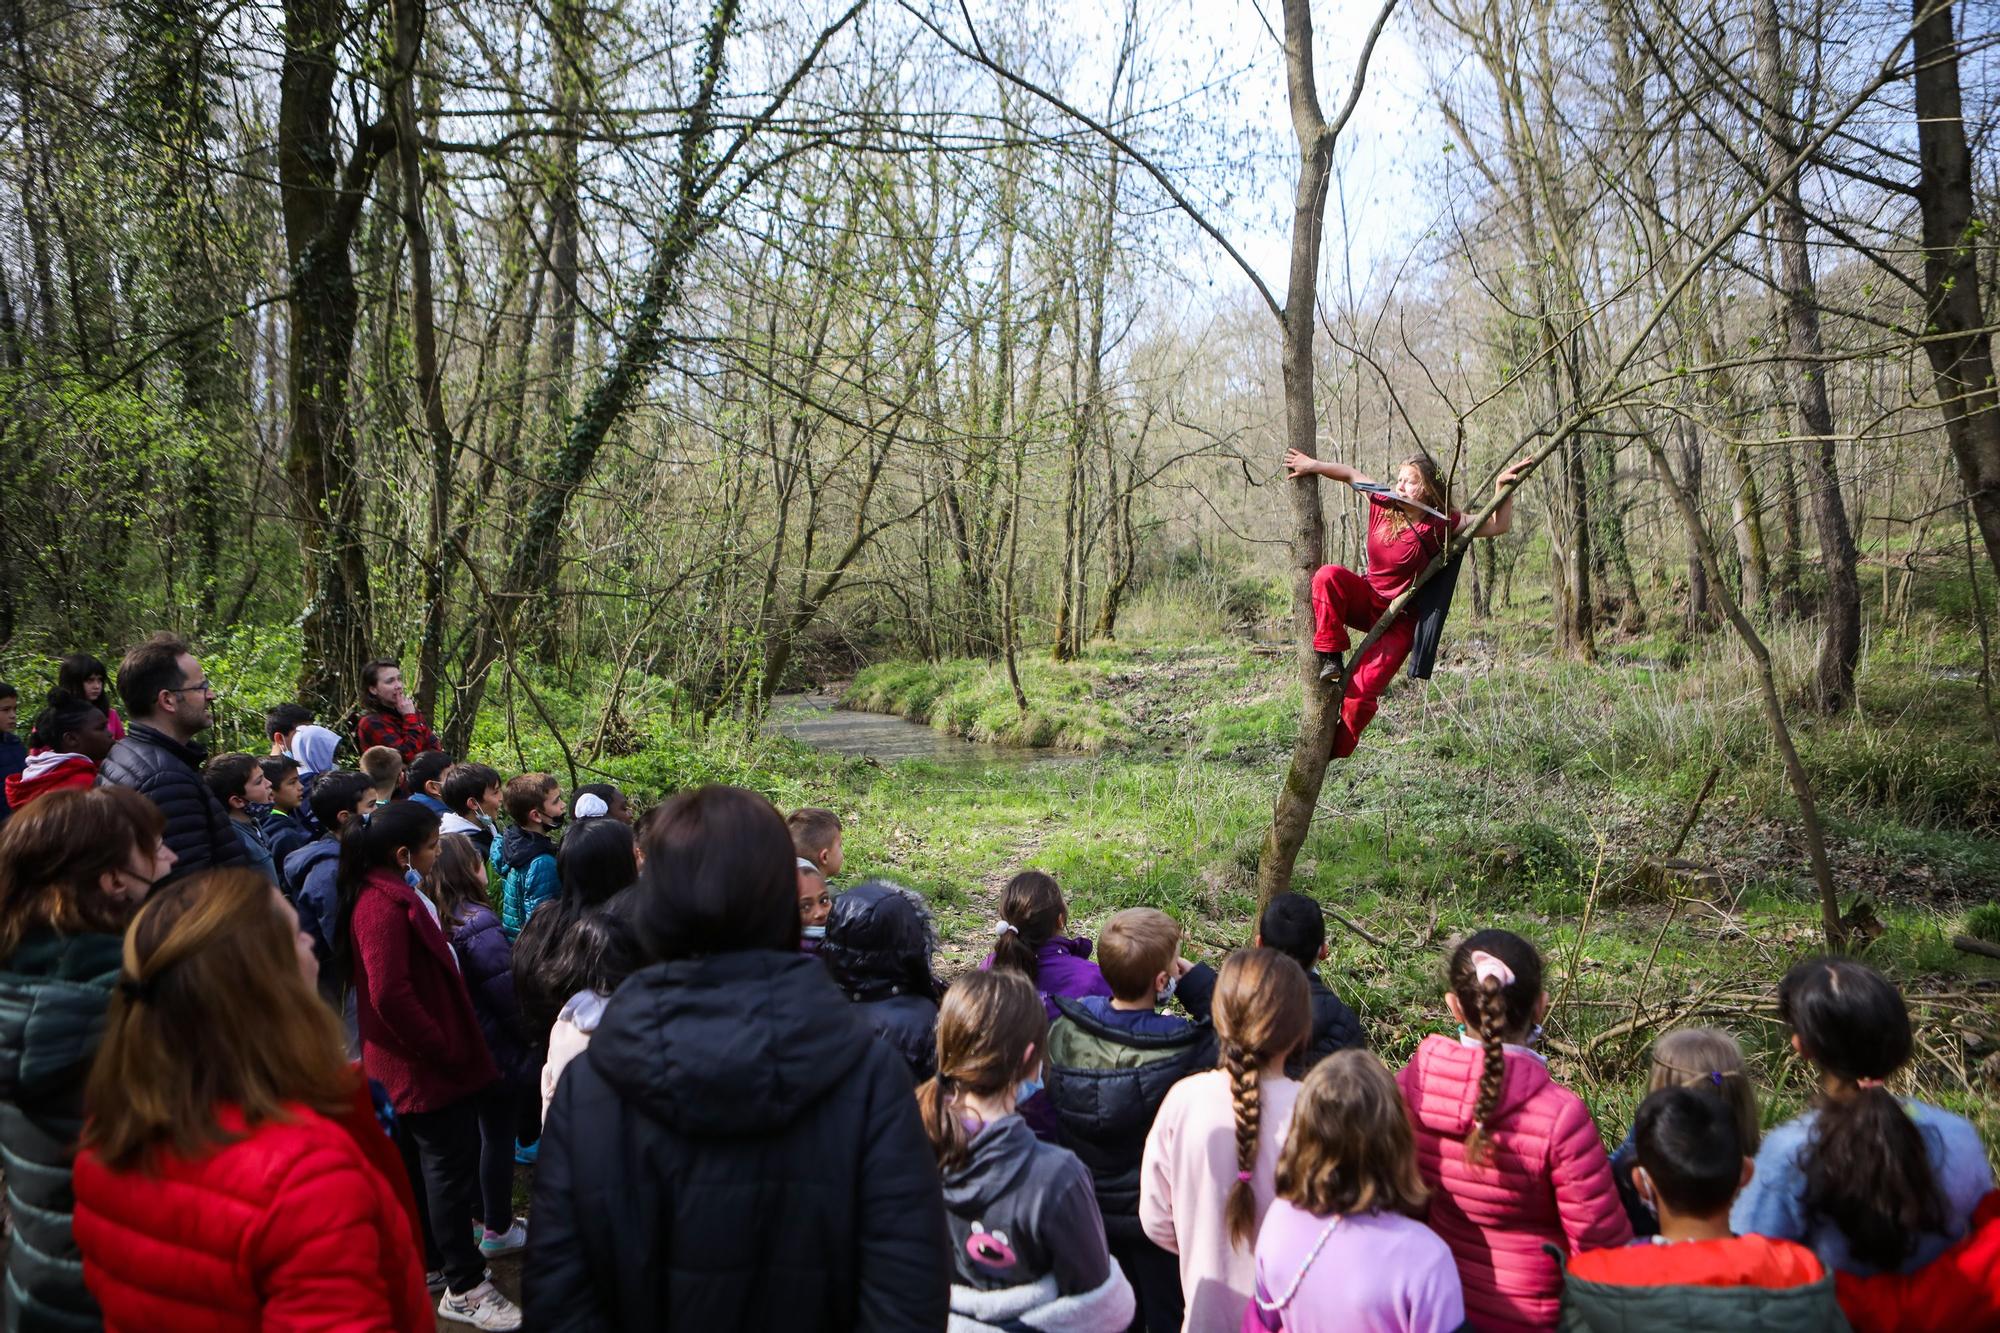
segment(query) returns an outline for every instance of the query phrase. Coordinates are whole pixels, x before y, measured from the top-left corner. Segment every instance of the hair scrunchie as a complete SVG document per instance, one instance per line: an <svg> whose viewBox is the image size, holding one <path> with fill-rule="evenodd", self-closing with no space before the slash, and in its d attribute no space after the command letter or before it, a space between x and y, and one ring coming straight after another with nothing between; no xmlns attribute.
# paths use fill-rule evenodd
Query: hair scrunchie
<svg viewBox="0 0 2000 1333"><path fill-rule="evenodd" d="M1483 951L1473 951L1469 959L1476 980L1483 984L1486 980L1496 980L1502 989L1514 984L1516 977L1511 968L1502 959Z"/></svg>

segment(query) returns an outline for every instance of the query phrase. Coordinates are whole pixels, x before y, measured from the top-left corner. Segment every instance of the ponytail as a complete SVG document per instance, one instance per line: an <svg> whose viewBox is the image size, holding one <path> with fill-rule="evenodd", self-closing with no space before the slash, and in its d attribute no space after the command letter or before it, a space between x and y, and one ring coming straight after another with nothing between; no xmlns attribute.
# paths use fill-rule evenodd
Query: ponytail
<svg viewBox="0 0 2000 1333"><path fill-rule="evenodd" d="M962 1119L952 1108L953 1081L949 1075L941 1073L919 1086L916 1093L922 1122L941 1170L948 1170L963 1163L969 1155L971 1135Z"/></svg>
<svg viewBox="0 0 2000 1333"><path fill-rule="evenodd" d="M1448 965L1448 983L1482 1049L1483 1059L1472 1125L1463 1145L1466 1164L1477 1165L1487 1157L1492 1134L1488 1121L1497 1108L1505 1079L1505 1044L1509 1035L1523 1033L1533 1025L1535 1009L1544 991L1541 958L1530 943L1513 932L1491 929L1477 932L1456 946Z"/></svg>
<svg viewBox="0 0 2000 1333"><path fill-rule="evenodd" d="M922 1122L942 1171L952 1169L967 1160L971 1136L957 1102L962 1093L991 1098L1013 1089L1023 1076L1032 1051L1039 1056L1046 1037L1046 1017L1040 997L1026 979L1003 969L965 976L947 991L939 1011L936 1033L937 1075L919 1087L917 1097Z"/></svg>
<svg viewBox="0 0 2000 1333"><path fill-rule="evenodd" d="M1225 1219L1232 1247L1247 1248L1254 1244L1256 1224L1254 1192L1250 1183L1256 1160L1261 1119L1260 1071L1248 1052L1235 1041L1226 1040L1221 1043L1222 1064L1230 1079L1235 1135L1237 1173L1226 1198Z"/></svg>
<svg viewBox="0 0 2000 1333"><path fill-rule="evenodd" d="M1001 900L1001 919L993 952L992 967L1013 969L1039 984L1039 949L1056 934L1066 920L1066 903L1054 877L1037 870L1026 870L1016 874L1004 888Z"/></svg>
<svg viewBox="0 0 2000 1333"><path fill-rule="evenodd" d="M1213 1011L1222 1069L1229 1075L1236 1147L1236 1177L1225 1198L1225 1220L1232 1247L1246 1250L1254 1245L1258 1220L1252 1180L1256 1165L1261 1129L1261 1068L1274 1060L1285 1061L1306 1045L1311 1035L1311 1000L1304 972L1294 960L1271 948L1239 950L1226 958L1216 983Z"/></svg>
<svg viewBox="0 0 2000 1333"><path fill-rule="evenodd" d="M1913 1037L1905 1004L1896 988L1872 968L1847 958L1820 958L1800 963L1779 984L1779 1013L1797 1036L1802 1050L1834 1084L1820 1100L1817 1117L1800 1158L1806 1213L1833 1221L1857 1259L1882 1269L1897 1269L1912 1255L1919 1235L1945 1230L1946 1208L1932 1172L1929 1151L1921 1131L1883 1081L1910 1059Z"/></svg>

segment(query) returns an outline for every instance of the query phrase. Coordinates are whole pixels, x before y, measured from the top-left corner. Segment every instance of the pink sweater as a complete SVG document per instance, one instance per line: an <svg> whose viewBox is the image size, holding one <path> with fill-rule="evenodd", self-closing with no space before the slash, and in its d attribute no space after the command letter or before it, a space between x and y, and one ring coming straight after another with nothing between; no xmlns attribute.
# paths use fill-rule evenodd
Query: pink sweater
<svg viewBox="0 0 2000 1333"><path fill-rule="evenodd" d="M1237 1249L1230 1240L1224 1214L1227 1195L1237 1176L1234 1110L1229 1075L1219 1068L1185 1078L1170 1088L1145 1144L1141 1175L1140 1220L1147 1237L1177 1256L1186 1308L1184 1330L1237 1329L1257 1279L1254 1242ZM1275 1165L1286 1134L1299 1085L1282 1077L1261 1080L1258 1147L1251 1183L1260 1225L1275 1196Z"/></svg>
<svg viewBox="0 0 2000 1333"><path fill-rule="evenodd" d="M1468 1321L1492 1333L1554 1329L1560 1314L1561 1275L1541 1245L1551 1242L1569 1253L1623 1245L1631 1241L1631 1227L1617 1196L1606 1153L1591 1115L1579 1097L1555 1083L1535 1055L1508 1049L1500 1097L1486 1126L1490 1148L1479 1167L1467 1165L1462 1144L1471 1128L1485 1059L1483 1049L1435 1034L1425 1039L1398 1079L1415 1132L1419 1169L1432 1194L1428 1221L1457 1259Z"/></svg>

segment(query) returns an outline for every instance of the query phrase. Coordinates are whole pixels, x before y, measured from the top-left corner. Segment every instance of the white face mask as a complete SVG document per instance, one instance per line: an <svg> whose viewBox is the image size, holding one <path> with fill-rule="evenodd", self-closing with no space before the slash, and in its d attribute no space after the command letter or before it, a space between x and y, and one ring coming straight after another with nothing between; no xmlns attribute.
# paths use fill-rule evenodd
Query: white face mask
<svg viewBox="0 0 2000 1333"><path fill-rule="evenodd" d="M802 934L805 939L816 940L823 940L826 935L826 925L807 925L802 927Z"/></svg>
<svg viewBox="0 0 2000 1333"><path fill-rule="evenodd" d="M1159 1006L1164 1006L1171 1001L1176 991L1178 978L1170 975L1167 980L1164 989L1157 993L1156 1001Z"/></svg>

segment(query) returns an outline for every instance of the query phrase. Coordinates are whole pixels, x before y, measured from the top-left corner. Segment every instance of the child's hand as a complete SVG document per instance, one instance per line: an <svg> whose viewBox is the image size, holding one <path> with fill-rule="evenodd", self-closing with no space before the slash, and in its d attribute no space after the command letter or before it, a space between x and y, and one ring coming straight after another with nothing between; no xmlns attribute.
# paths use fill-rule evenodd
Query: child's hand
<svg viewBox="0 0 2000 1333"><path fill-rule="evenodd" d="M1174 966L1174 977L1178 979L1184 976L1193 969L1194 963L1184 956L1176 959Z"/></svg>
<svg viewBox="0 0 2000 1333"><path fill-rule="evenodd" d="M1319 461L1294 448L1287 450L1284 461L1287 472L1287 479L1293 480L1320 473Z"/></svg>

